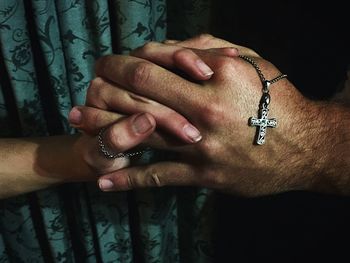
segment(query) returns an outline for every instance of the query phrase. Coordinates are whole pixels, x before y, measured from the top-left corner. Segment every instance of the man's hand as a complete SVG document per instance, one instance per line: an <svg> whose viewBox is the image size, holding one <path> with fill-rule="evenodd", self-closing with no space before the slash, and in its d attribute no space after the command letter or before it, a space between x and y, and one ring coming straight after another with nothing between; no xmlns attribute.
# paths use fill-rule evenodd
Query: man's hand
<svg viewBox="0 0 350 263"><path fill-rule="evenodd" d="M123 104L121 94L135 94L170 108L184 116L201 131L203 138L198 144L181 146L156 146L180 153L181 158L172 162L159 163L141 167L131 167L104 176L99 180L109 180L114 186L109 190L124 190L140 187L171 185L195 185L213 188L249 196L273 193L287 190L308 188L313 181L311 175L316 173L322 167L323 158L318 159L314 166L306 169L314 160L313 149L320 148L307 133L307 127L312 125L319 113L319 108L301 96L292 84L286 80L282 80L271 87L271 101L270 113L271 117L276 117L279 122L279 128L268 130L266 146L253 146L255 129L247 125L249 117L256 116L262 91L262 84L254 68L243 59L202 51L197 53L205 63L214 69L214 75L204 83L200 84L182 78L149 62L130 57L110 56L102 58L96 66L97 74L116 86L102 94L103 98L95 97L94 100L105 101L108 109L121 110L117 104ZM281 74L274 66L261 58L255 57L266 78L271 79ZM143 106L143 112L155 112L152 103ZM138 101L126 106L132 108L138 108ZM315 133L322 142L326 140L320 132ZM112 102L117 98L118 103Z"/></svg>
<svg viewBox="0 0 350 263"><path fill-rule="evenodd" d="M349 115L348 111L336 105L312 102L303 97L290 82L284 79L271 86L270 116L278 119L278 127L267 131L267 143L263 146L253 145L255 128L248 126L248 118L257 115L258 107L262 92L262 84L254 68L236 55L229 56L208 50L198 50L191 47L192 52L215 72L210 79L202 83L182 78L144 59L152 59L172 70L178 64L176 56L171 56L171 49L176 48L177 53L188 52L178 43L164 47L157 43L157 49L163 51L170 56L159 57L153 44L146 46L146 50L139 49L133 53L143 59L120 56L110 56L102 58L96 66L97 74L110 83L113 87L95 97L94 101L105 101L103 108L120 112L126 107L139 109L138 102L124 104L125 94L142 98L153 102L142 106L143 111L158 114L152 104L162 105L179 113L201 131L202 139L199 143L190 145L167 144L165 140L160 142L148 141L151 147L171 150L179 153L180 159L141 167L126 168L101 177L99 182L108 182L109 186L105 191L122 190L143 187L173 185L194 185L208 187L246 196L256 196L292 190L306 189L328 191L333 187L339 191L345 191L344 185L349 185L348 177L338 180L333 175L334 168L347 163L332 157L334 145L339 145L347 137L345 132L337 136L329 136L335 131L339 132L340 116ZM281 74L273 65L257 56L248 49L247 51L258 64L267 80ZM157 123L162 121L161 114L155 117ZM209 48L204 44L198 48ZM220 46L221 41L209 40L218 42Z"/></svg>
<svg viewBox="0 0 350 263"><path fill-rule="evenodd" d="M209 34L204 34L191 38L184 41L172 40L168 40L164 41L164 43L170 45L174 45L180 47L195 49L200 49L204 50L211 49L232 48L236 49L240 53L239 54L248 56L259 57L259 55L253 50L249 48L235 44L219 38L217 38ZM147 52L144 53L147 54Z"/></svg>

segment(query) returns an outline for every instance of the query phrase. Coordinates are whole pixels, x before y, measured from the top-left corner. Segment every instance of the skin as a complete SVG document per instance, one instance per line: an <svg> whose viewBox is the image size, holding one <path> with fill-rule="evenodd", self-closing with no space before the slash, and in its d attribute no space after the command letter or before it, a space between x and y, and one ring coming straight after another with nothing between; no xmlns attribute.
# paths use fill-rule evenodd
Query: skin
<svg viewBox="0 0 350 263"><path fill-rule="evenodd" d="M97 134L100 128L108 124L108 128L103 135L107 148L117 148L121 152L131 149L147 139L151 141L174 141L178 144L192 144L201 140L201 134L188 120L178 113L162 105L158 105L157 110L162 115L162 119L158 119L158 126L172 135L172 139L161 137L156 130L156 119L149 113L143 113L142 107L137 110L130 108L126 111L127 115L104 111L88 107L77 107L72 110L69 116L70 123L77 128L85 128L85 132L79 135L56 136L24 139L22 138L0 139L0 199L18 195L55 185L69 182L90 181L96 181L97 176L115 171L128 166L130 162L130 158L120 158L112 160L106 159L98 150ZM91 86L97 88L89 88L90 100L94 104L103 105L103 101L91 99L96 94L100 94L98 80L94 80ZM197 73L197 80L203 80L210 78L212 71L206 67L206 74ZM187 68L186 61L180 61L176 66ZM133 96L130 101L135 100L142 103L141 97ZM233 50L229 52L237 55L237 51ZM107 186L102 181L99 186Z"/></svg>
<svg viewBox="0 0 350 263"><path fill-rule="evenodd" d="M69 116L72 125L87 132L77 136L61 136L25 139L0 139L0 182L1 188L0 199L67 182L96 180L96 175L107 174L99 179L101 189L109 191L153 186L174 185L195 185L209 187L248 196L252 196L296 189L303 189L348 194L348 132L339 126L348 127L348 109L337 104L311 102L302 97L289 82L280 83L282 92L271 91L273 102L270 116L284 119L277 129L268 131L267 144L261 148L252 147L253 129L246 126L247 110L254 117L257 111L248 105L254 105L262 92L251 68L239 72L240 66L237 57L237 50L242 54L254 56L268 79L277 70L267 62L259 59L255 51L206 35L182 42L171 41L167 44L152 43L135 51L133 55L143 59L130 60L120 57L103 58L97 65L98 79L92 82L87 99L89 107L75 107ZM105 126L104 140L107 147L115 152L122 152L139 145L178 151L183 158L172 162L155 164L151 166L126 168L130 162L129 158L106 159L98 151L96 133ZM171 70L180 69L189 75L184 79L145 60L149 59ZM120 58L124 63L123 76L108 71L108 67L121 63ZM151 64L152 69L146 80L142 77L145 63L148 71ZM176 89L178 84L185 88L179 94ZM135 125L135 119L143 119L142 125ZM232 71L239 77L232 82ZM155 88L150 91L146 86L152 83ZM156 79L157 74L160 69L162 78ZM114 99L116 95L121 96L117 103ZM152 94L150 98L143 96L148 93ZM196 82L188 81L189 76ZM203 72L203 62L207 66ZM245 83L249 78L252 83ZM159 79L164 81L158 85ZM227 111L228 106L233 110Z"/></svg>
<svg viewBox="0 0 350 263"><path fill-rule="evenodd" d="M49 187L55 185L69 182L90 181L96 181L96 175L107 173L128 166L130 161L128 158L122 158L109 161L97 150L99 146L95 135L83 134L79 135L52 136L48 137L19 139L18 138L8 139L0 139L0 198L5 198ZM116 131L128 140L123 141L122 149L126 150L135 146L148 137L154 130L156 125L153 117L148 114L136 114L116 121L114 119L111 131ZM146 118L149 124L147 130L140 131L139 126L135 125L135 119L140 118ZM107 140L115 143L114 139L107 133L105 136Z"/></svg>
<svg viewBox="0 0 350 263"><path fill-rule="evenodd" d="M350 113L347 107L333 103L311 101L301 95L291 82L284 79L272 85L270 91L272 101L270 105L270 117L276 117L279 123L277 129L268 129L265 146L257 146L252 143L257 129L247 126L248 117L257 115L258 105L262 92L262 86L256 71L250 64L235 56L229 56L205 50L214 47L234 47L254 58L268 80L280 75L278 69L252 51L206 35L184 42L172 42L164 44L150 44L135 51L133 55L139 57L107 56L99 60L96 67L97 75L111 86L93 97L87 97L90 106L121 112L134 109L146 112L152 112L156 121L162 120L162 113L154 109L160 104L179 113L191 122L201 132L202 140L196 144L180 145L169 143L165 139L152 143L152 139L150 146L178 152L181 157L176 160L139 167L125 168L103 176L99 179L100 183L109 181L108 188L101 188L108 191L157 186L174 185L191 185L207 187L244 196L257 196L293 190L305 190L349 194L349 163L348 131L340 127L349 127ZM210 79L203 82L190 81L159 66L164 66L170 69L176 66L181 57L182 52L193 58L200 57L214 72ZM132 102L114 102L114 97L123 98L123 93L141 98ZM158 62L159 67L147 61L148 59ZM93 101L104 101L103 106ZM184 50L191 47L191 52L178 50ZM99 90L106 88L102 83ZM110 146L118 152L118 147Z"/></svg>

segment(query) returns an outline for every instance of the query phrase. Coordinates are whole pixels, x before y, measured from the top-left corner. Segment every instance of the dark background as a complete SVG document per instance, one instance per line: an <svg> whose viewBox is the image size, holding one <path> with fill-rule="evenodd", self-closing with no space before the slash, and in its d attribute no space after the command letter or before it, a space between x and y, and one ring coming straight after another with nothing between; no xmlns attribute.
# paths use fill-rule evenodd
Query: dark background
<svg viewBox="0 0 350 263"><path fill-rule="evenodd" d="M273 63L283 72L288 74L289 78L304 95L316 99L327 99L336 91L345 79L347 66L350 62L349 49L350 9L345 7L346 0L341 4L336 1L311 2L281 1L227 1L214 2L212 19L213 24L212 33L229 41L252 48L265 58ZM302 192L290 192L273 196L246 199L222 194L217 199L217 229L215 241L216 248L214 252L218 262L350 262L350 197Z"/></svg>
<svg viewBox="0 0 350 263"><path fill-rule="evenodd" d="M212 31L215 35L236 43L252 48L266 59L272 62L279 68L288 75L290 80L306 95L321 99L327 98L332 94L339 83L344 80L346 70L350 62L350 43L348 39L350 35L350 9L346 6L346 1L321 1L284 1L254 1L232 0L213 1Z"/></svg>

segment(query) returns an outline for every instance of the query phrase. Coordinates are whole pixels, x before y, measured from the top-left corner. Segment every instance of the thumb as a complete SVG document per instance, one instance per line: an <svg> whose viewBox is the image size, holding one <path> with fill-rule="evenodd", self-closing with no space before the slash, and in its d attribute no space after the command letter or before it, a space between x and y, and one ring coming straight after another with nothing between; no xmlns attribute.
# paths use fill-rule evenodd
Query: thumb
<svg viewBox="0 0 350 263"><path fill-rule="evenodd" d="M196 185L196 170L194 166L188 164L173 162L161 162L159 163L143 166L137 166L123 169L100 177L98 181L98 185L102 191L123 191L140 188L169 186L192 185Z"/></svg>

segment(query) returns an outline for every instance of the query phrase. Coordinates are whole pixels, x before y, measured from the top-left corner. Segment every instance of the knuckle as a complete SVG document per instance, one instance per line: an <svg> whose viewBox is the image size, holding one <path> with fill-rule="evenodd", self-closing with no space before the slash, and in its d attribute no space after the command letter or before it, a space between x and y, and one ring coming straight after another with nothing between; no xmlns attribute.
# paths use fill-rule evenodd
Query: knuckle
<svg viewBox="0 0 350 263"><path fill-rule="evenodd" d="M146 43L141 47L141 51L144 53L147 53L153 51L154 49L157 45L155 42L151 41Z"/></svg>
<svg viewBox="0 0 350 263"><path fill-rule="evenodd" d="M133 189L137 187L137 183L136 185L135 181L132 176L129 175L131 174L127 174L126 177L127 181L127 185L128 189Z"/></svg>
<svg viewBox="0 0 350 263"><path fill-rule="evenodd" d="M206 139L201 141L198 145L197 148L199 152L203 155L205 159L212 160L216 158L218 156L222 156L220 155L224 152L223 149L223 145L218 141L219 140L206 138Z"/></svg>
<svg viewBox="0 0 350 263"><path fill-rule="evenodd" d="M159 45L155 42L151 41L152 42L148 42L141 46L130 52L130 54L134 56L141 57L148 56L146 55L155 51L155 48Z"/></svg>
<svg viewBox="0 0 350 263"><path fill-rule="evenodd" d="M161 178L155 169L151 168L146 171L146 178L147 178L146 182L147 186L153 186L160 187L164 186L163 181L162 182Z"/></svg>
<svg viewBox="0 0 350 263"><path fill-rule="evenodd" d="M142 61L137 63L131 73L129 77L129 84L133 87L137 89L141 89L146 86L151 76L152 67L150 63Z"/></svg>
<svg viewBox="0 0 350 263"><path fill-rule="evenodd" d="M136 106L136 104L140 103L144 104L148 104L156 106L159 106L159 103L148 98L134 93L128 92L126 94L132 103Z"/></svg>
<svg viewBox="0 0 350 263"><path fill-rule="evenodd" d="M152 183L154 186L161 187L163 186L161 179L160 181L160 176L157 176L159 175L155 173L151 175L152 181Z"/></svg>
<svg viewBox="0 0 350 263"><path fill-rule="evenodd" d="M205 43L210 41L215 38L213 37L215 36L211 36L213 35L206 33L204 33L199 35L198 34L197 39L200 41L198 42Z"/></svg>
<svg viewBox="0 0 350 263"><path fill-rule="evenodd" d="M215 63L216 71L215 71L218 77L219 75L221 79L227 81L232 81L232 76L235 76L235 74L242 74L241 69L242 61L238 58L239 57L235 58L224 56L217 56Z"/></svg>
<svg viewBox="0 0 350 263"><path fill-rule="evenodd" d="M129 174L126 175L128 189L143 188L148 187L160 187L164 186L162 179L161 181L161 176L156 172L154 168L149 168L145 171L145 170L139 171L135 174L132 176Z"/></svg>
<svg viewBox="0 0 350 263"><path fill-rule="evenodd" d="M201 107L201 113L202 111L201 118L202 122L207 124L208 126L213 127L211 126L216 126L222 122L225 116L225 110L223 105L219 103L212 100L212 102L210 103L203 104Z"/></svg>
<svg viewBox="0 0 350 263"><path fill-rule="evenodd" d="M110 149L117 152L122 151L123 147L123 139L121 135L120 137L120 132L117 131L117 127L111 127L104 132L104 136L105 142Z"/></svg>
<svg viewBox="0 0 350 263"><path fill-rule="evenodd" d="M173 58L174 56L174 59L182 60L187 58L190 57L194 56L195 54L192 50L185 48L181 48L175 52L174 53Z"/></svg>
<svg viewBox="0 0 350 263"><path fill-rule="evenodd" d="M104 82L103 78L99 77L95 77L97 78L92 79L90 85L90 86L94 86L99 87L103 85L104 83L105 85L105 80Z"/></svg>
<svg viewBox="0 0 350 263"><path fill-rule="evenodd" d="M225 56L218 56L217 61L217 67L221 69L226 76L231 76L233 71L237 70L236 69L236 66L235 59L229 58Z"/></svg>
<svg viewBox="0 0 350 263"><path fill-rule="evenodd" d="M101 88L104 84L105 83L103 79L99 77L95 78L96 79L91 80L90 84L87 90L86 100L87 104L94 105L94 106L98 106L100 105L95 105L102 101L99 100L102 96L103 89Z"/></svg>

